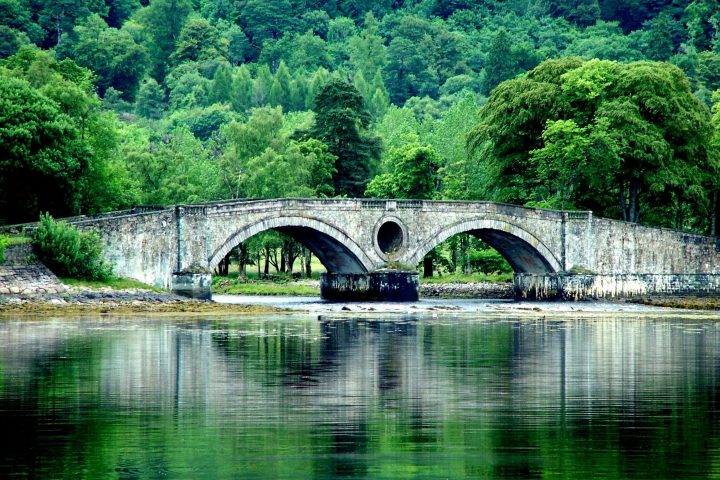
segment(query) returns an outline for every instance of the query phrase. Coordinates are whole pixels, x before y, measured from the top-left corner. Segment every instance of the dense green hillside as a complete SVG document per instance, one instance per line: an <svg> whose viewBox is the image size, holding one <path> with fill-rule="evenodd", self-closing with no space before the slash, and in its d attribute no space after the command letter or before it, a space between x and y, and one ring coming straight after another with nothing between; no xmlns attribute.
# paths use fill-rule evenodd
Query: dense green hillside
<svg viewBox="0 0 720 480"><path fill-rule="evenodd" d="M0 0L0 197L0 224L33 219L44 210L58 216L122 208L134 204L165 204L248 197L361 195L422 198L485 199L555 208L593 209L599 215L713 234L718 213L720 111L712 109L720 88L720 4L714 0L424 0L420 1L158 0Z"/></svg>

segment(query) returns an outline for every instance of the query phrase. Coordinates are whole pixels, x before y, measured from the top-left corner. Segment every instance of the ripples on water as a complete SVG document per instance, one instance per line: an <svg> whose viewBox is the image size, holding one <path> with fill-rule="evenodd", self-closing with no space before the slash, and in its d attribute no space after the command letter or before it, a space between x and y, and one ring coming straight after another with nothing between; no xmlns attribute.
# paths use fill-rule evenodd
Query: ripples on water
<svg viewBox="0 0 720 480"><path fill-rule="evenodd" d="M720 331L714 320L636 317L568 319L491 318L468 314L451 317L389 316L375 318L279 317L188 320L156 319L86 319L0 322L0 424L3 428L0 452L0 478L118 478L122 479L313 478L712 478L720 475L719 397Z"/></svg>

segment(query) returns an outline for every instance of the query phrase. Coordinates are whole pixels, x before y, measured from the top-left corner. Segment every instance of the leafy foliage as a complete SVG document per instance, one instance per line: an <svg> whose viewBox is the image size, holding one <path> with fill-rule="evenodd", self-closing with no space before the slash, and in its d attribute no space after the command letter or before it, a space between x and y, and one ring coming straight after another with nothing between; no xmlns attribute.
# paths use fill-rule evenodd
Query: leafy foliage
<svg viewBox="0 0 720 480"><path fill-rule="evenodd" d="M179 203L243 197L366 195L452 199L489 199L555 208L590 208L600 215L703 232L716 232L720 170L717 114L711 122L709 108L717 104L720 76L720 8L714 0L596 0L364 2L217 1L201 0L53 0L0 0L0 217L0 222L30 221L43 210L59 216L116 209L138 203ZM278 248L296 248L267 234L245 254L249 260ZM457 255L480 249L462 239ZM436 262L444 262L442 253L434 252Z"/></svg>
<svg viewBox="0 0 720 480"><path fill-rule="evenodd" d="M506 82L498 87L480 113L481 121L469 136L470 148L493 174L488 183L486 192L494 199L555 208L578 208L595 210L602 215L638 222L644 217L655 224L685 228L695 226L691 223L705 220L708 207L706 188L711 182L716 157L709 145L712 131L708 112L692 94L688 81L677 67L663 63L640 62L625 64L596 60L584 62L573 58L543 63L523 78Z"/></svg>
<svg viewBox="0 0 720 480"><path fill-rule="evenodd" d="M39 259L57 275L89 280L103 280L109 278L112 269L102 260L102 242L99 236L93 232L81 232L66 223L56 221L47 213L40 216L40 221L32 236L34 249Z"/></svg>

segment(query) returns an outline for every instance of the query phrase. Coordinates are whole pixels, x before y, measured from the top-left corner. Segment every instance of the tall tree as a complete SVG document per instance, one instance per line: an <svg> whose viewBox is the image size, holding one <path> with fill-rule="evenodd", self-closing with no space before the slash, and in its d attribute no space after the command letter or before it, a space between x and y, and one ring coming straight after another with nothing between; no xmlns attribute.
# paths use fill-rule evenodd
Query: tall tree
<svg viewBox="0 0 720 480"><path fill-rule="evenodd" d="M336 172L333 178L335 194L356 197L362 196L373 171L380 152L380 142L378 138L370 134L367 130L370 118L364 104L364 100L355 87L343 80L333 78L322 88L315 99L313 111L315 112L315 123L306 133L307 137L319 139L328 146L329 152L337 158L335 166Z"/></svg>
<svg viewBox="0 0 720 480"><path fill-rule="evenodd" d="M146 7L138 11L134 17L143 28L147 38L145 46L150 54L153 77L159 81L164 80L168 66L168 62L175 48L186 19L191 10L191 0L154 0Z"/></svg>
<svg viewBox="0 0 720 480"><path fill-rule="evenodd" d="M93 14L74 28L77 39L72 46L74 58L77 63L90 69L97 75L97 85L101 96L107 88L112 87L122 92L125 99L132 100L137 89L140 80L144 74L147 60L145 49L138 45L127 31L110 28L99 15Z"/></svg>
<svg viewBox="0 0 720 480"><path fill-rule="evenodd" d="M368 185L365 195L369 197L380 198L425 199L432 199L438 187L438 169L440 165L440 159L431 147L410 144L390 151L390 162L393 166L393 171L376 176Z"/></svg>
<svg viewBox="0 0 720 480"><path fill-rule="evenodd" d="M79 132L69 115L63 113L56 103L32 87L24 80L0 74L0 218L10 223L31 220L44 210L59 216L75 213L78 200L77 196L82 173L87 168L90 152L82 140Z"/></svg>
<svg viewBox="0 0 720 480"><path fill-rule="evenodd" d="M576 59L545 62L521 79L508 81L500 85L480 112L481 122L470 134L469 147L494 174L489 182L495 199L555 207L572 207L592 209L602 214L634 222L644 220L656 224L686 228L706 228L708 206L707 177L713 170L714 155L711 148L709 113L693 96L687 79L678 68L665 63L639 62L627 64L597 60L582 62Z"/></svg>
<svg viewBox="0 0 720 480"><path fill-rule="evenodd" d="M512 59L512 54L509 33L504 29L500 29L493 39L489 49L484 68L485 76L485 92L489 93L498 85L503 81L512 77L517 71Z"/></svg>
<svg viewBox="0 0 720 480"><path fill-rule="evenodd" d="M233 80L230 99L234 110L238 112L243 112L250 108L254 84L249 71L244 64L236 69Z"/></svg>

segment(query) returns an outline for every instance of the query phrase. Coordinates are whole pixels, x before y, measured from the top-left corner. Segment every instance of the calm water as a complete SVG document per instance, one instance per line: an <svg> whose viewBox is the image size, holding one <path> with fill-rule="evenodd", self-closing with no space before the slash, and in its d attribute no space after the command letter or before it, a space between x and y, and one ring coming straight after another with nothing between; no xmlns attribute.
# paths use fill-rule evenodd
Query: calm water
<svg viewBox="0 0 720 480"><path fill-rule="evenodd" d="M454 316L390 316L371 318L284 317L192 319L66 319L0 322L0 478L135 479L326 478L720 478L720 323L715 320L640 316L620 318L566 319L501 318L467 314Z"/></svg>

